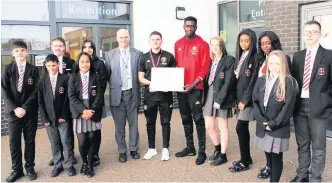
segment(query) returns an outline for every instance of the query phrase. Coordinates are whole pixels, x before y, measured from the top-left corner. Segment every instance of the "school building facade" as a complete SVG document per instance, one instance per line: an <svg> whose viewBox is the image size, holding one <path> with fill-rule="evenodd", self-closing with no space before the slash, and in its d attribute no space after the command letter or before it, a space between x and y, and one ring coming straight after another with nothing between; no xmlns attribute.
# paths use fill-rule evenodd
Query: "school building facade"
<svg viewBox="0 0 332 183"><path fill-rule="evenodd" d="M291 57L295 51L305 48L301 37L303 22L314 19L322 23L322 39L321 43L325 48L332 49L332 24L328 22L332 21L332 1L314 1L294 0L290 1L260 0L178 0L174 1L156 0L110 0L90 1L82 0L70 1L66 0L52 1L47 0L33 1L23 1L1 0L1 71L6 64L12 63L11 50L11 43L18 39L23 39L28 43L29 55L27 61L41 68L45 56L50 52L50 42L53 36L62 36L66 41L66 49L70 54L71 58L75 59L80 50L83 40L89 38L93 39L97 48L97 55L103 58L106 52L117 47L116 33L119 28L127 28L131 34L131 46L145 52L149 50L148 35L155 30L162 32L164 41L163 49L172 52L176 40L184 36L183 26L183 18L190 15L198 18L198 27L197 34L207 41L212 37L218 35L224 38L228 52L234 56L237 34L243 29L250 28L256 32L257 36L264 30L274 31L280 37L284 51ZM8 135L8 125L4 111L6 105L1 98L1 135ZM332 122L329 126L328 136L332 137ZM105 94L106 105L108 103L108 89ZM174 94L174 107L178 105Z"/></svg>

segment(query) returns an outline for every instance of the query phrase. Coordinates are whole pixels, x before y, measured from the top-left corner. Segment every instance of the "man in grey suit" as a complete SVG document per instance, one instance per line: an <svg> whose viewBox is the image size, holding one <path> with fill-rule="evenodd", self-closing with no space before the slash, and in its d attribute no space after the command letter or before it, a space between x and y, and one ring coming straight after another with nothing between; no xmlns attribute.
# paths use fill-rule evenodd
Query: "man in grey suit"
<svg viewBox="0 0 332 183"><path fill-rule="evenodd" d="M129 44L130 40L130 36L128 30L124 29L120 29L117 33L117 39L119 47L108 52L105 55L106 66L110 87L110 108L115 124L115 136L118 147L119 157L119 162L123 163L127 161L127 147L125 137L125 132L126 120L128 120L129 128L129 147L130 153L133 159L139 159L140 157L138 152L139 148L138 117L138 110L141 103L140 92L140 85L138 79L138 67L139 59L142 54L142 52L134 48L130 48Z"/></svg>

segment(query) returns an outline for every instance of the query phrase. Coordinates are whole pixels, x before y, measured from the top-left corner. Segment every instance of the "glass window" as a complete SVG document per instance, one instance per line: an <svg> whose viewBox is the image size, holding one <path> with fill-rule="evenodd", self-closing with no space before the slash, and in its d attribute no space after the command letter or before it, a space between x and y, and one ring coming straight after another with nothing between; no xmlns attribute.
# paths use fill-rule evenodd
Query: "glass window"
<svg viewBox="0 0 332 183"><path fill-rule="evenodd" d="M228 53L233 56L235 55L236 44L238 31L238 17L237 6L237 2L235 1L236 2L232 2L221 4L219 6L219 26L220 36L224 39Z"/></svg>
<svg viewBox="0 0 332 183"><path fill-rule="evenodd" d="M6 67L4 66L14 62L14 57L13 57L10 55L2 55L1 58L1 71ZM27 62L33 65L35 65L35 56L37 55L28 55L27 58ZM43 72L42 71L42 67L40 66L37 68L39 69L39 73Z"/></svg>
<svg viewBox="0 0 332 183"><path fill-rule="evenodd" d="M251 1L244 0L240 0L239 2L240 20L241 24L243 22L248 22L255 21L264 20L264 6L265 0L249 0Z"/></svg>
<svg viewBox="0 0 332 183"><path fill-rule="evenodd" d="M61 0L63 1L56 1L56 18L60 18L81 19L106 20L130 20L130 6L129 4L119 3L99 2L85 1L80 0L78 1L65 1Z"/></svg>
<svg viewBox="0 0 332 183"><path fill-rule="evenodd" d="M2 25L1 28L1 42L2 50L11 50L11 46L13 41L18 40L18 39L23 40L27 43L28 49L29 50L49 50L50 48L50 33L49 26L41 26L21 25Z"/></svg>
<svg viewBox="0 0 332 183"><path fill-rule="evenodd" d="M1 19L4 20L20 20L33 21L48 21L49 19L49 15L48 0L28 1L21 1L5 0L1 0L2 5L1 8Z"/></svg>

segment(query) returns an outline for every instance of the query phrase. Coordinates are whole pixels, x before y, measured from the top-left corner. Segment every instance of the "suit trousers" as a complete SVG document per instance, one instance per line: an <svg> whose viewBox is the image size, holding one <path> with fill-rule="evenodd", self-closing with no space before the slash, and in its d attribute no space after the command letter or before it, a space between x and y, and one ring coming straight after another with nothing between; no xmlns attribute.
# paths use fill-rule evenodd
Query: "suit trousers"
<svg viewBox="0 0 332 183"><path fill-rule="evenodd" d="M60 124L59 123L57 127L53 126L47 126L46 128L50 143L51 143L52 155L53 155L54 167L57 168L61 168L62 166L63 161L62 154L62 152L66 161L69 165L69 167L73 166L73 159L74 157L72 151L73 153L72 142L72 138L68 138L70 133L71 130L72 132L72 128L70 128L70 122L69 124L67 120L65 123Z"/></svg>
<svg viewBox="0 0 332 183"><path fill-rule="evenodd" d="M128 90L122 91L120 104L117 106L110 106L111 111L115 125L115 137L118 147L118 152L121 153L127 153L127 148L125 136L126 136L125 129L126 125L126 121L128 120L129 130L129 150L132 151L138 151L139 149L139 143L138 120L138 109L137 105L134 101L132 93L132 89Z"/></svg>
<svg viewBox="0 0 332 183"><path fill-rule="evenodd" d="M32 119L34 120L23 118L15 120L10 121L8 122L9 138L10 151L11 155L12 165L12 169L15 171L21 171L23 170L22 163L22 146L21 142L22 130L25 143L24 160L25 158L25 167L26 171L34 169L35 163L34 164L35 158L35 139L37 127L37 119Z"/></svg>
<svg viewBox="0 0 332 183"><path fill-rule="evenodd" d="M310 182L322 182L322 175L324 171L325 166L326 154L326 132L328 125L329 119L321 119L313 117L308 116L310 113L310 111L308 99L301 99L301 103L299 112L294 116L294 121L296 140L298 147L298 158L299 166L297 170L297 173L300 178L306 177L310 174L309 178ZM312 149L312 155L311 152L310 146Z"/></svg>

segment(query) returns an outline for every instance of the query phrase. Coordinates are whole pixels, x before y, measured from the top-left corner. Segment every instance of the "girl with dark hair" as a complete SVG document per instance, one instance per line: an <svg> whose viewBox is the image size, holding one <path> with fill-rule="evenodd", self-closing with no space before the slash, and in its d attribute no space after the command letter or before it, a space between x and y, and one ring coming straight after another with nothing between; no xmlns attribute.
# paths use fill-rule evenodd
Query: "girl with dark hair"
<svg viewBox="0 0 332 183"><path fill-rule="evenodd" d="M206 76L204 82L204 106L203 113L205 121L206 128L209 135L215 147L214 154L208 159L212 161L209 165L216 166L223 164L227 162L227 158L226 153L228 146L228 118L231 118L233 116L232 112L232 108L235 104L235 89L232 84L236 81L234 73L234 64L235 60L234 57L228 55L226 49L224 41L219 37L213 37L210 41L211 52L211 56L212 62L211 62L209 71ZM216 126L216 122L218 124L221 136L219 141L218 133Z"/></svg>
<svg viewBox="0 0 332 183"><path fill-rule="evenodd" d="M265 31L259 36L258 43L258 52L257 57L259 68L259 70L258 77L265 76L266 76L267 70L266 59L268 54L273 51L276 50L282 50L282 46L279 37L272 31ZM290 71L291 69L290 67L291 65L290 57L286 55L288 67Z"/></svg>
<svg viewBox="0 0 332 183"><path fill-rule="evenodd" d="M95 133L96 131L101 130L102 124L101 126L102 110L103 96L104 94L101 82L98 75L94 71L93 67L91 67L92 57L87 53L83 52L78 55L77 62L77 68L76 72L71 75L69 81L68 88L68 93L70 105L70 109L72 114L73 122L73 128L74 132L76 132L79 144L79 149L83 163L81 168L80 173L89 177L93 177L94 175L93 163L94 159L93 156L95 153L96 146Z"/></svg>
<svg viewBox="0 0 332 183"><path fill-rule="evenodd" d="M268 162L268 168L271 172L270 178L270 182L279 182L282 173L283 165L283 153L289 149L290 125L290 119L293 113L296 99L299 88L295 79L290 74L285 54L280 50L274 50L268 55L267 62L267 71L265 76L258 78L253 94L253 104L255 113L256 125L256 138L255 143L258 147L260 149L264 151Z"/></svg>
<svg viewBox="0 0 332 183"><path fill-rule="evenodd" d="M257 46L257 38L255 32L249 29L247 29L240 32L237 39L236 59L235 60L234 72L236 76L237 84L237 93L236 99L237 105L235 111L238 120L237 124L236 129L238 135L241 157L240 161L235 161L229 169L230 171L235 172L239 172L244 171L249 169L252 163L252 159L250 153L250 144L249 121L254 121L254 111L252 105L252 93L257 79L258 71L258 65L256 61Z"/></svg>
<svg viewBox="0 0 332 183"><path fill-rule="evenodd" d="M99 77L101 81L102 89L103 93L105 92L107 84L106 69L104 62L104 61L99 58L96 54L96 47L94 43L91 39L85 39L82 45L81 51L84 52L88 53L91 56L92 60L92 68L93 66L95 72ZM94 166L98 166L100 163L99 152L101 141L101 132L102 131L98 130L95 132L96 146L96 153L94 156ZM105 109L103 112L103 117L107 117ZM104 103L104 97L103 100L103 108L105 104Z"/></svg>

